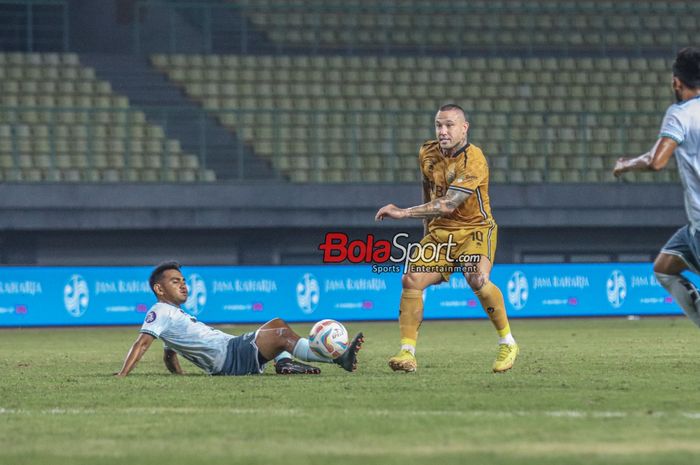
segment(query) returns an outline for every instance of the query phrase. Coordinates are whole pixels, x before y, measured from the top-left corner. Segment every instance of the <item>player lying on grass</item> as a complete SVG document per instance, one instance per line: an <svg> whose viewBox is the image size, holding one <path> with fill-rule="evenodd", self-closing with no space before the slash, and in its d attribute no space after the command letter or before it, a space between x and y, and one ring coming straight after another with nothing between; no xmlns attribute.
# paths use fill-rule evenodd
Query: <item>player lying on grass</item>
<svg viewBox="0 0 700 465"><path fill-rule="evenodd" d="M663 120L657 142L649 152L634 158L619 158L613 170L614 176L620 176L626 172L636 170L659 171L665 167L674 154L684 191L685 208L689 224L682 227L664 245L654 263L654 270L657 280L674 298L693 323L700 327L700 291L680 273L688 269L700 274L700 237L697 232L700 227L700 49L688 47L678 53L672 67L672 87L676 100L667 110Z"/></svg>
<svg viewBox="0 0 700 465"><path fill-rule="evenodd" d="M192 316L184 312L180 307L187 299L189 293L178 262L167 262L155 267L148 282L158 301L148 312L137 339L129 351L121 369L115 376L124 377L131 372L155 339L160 338L164 343L164 363L172 374L184 374L178 359L178 353L210 375L242 375L262 373L266 362L275 360L276 372L280 374L319 374L321 369L292 360L290 352L299 360L337 364L349 372L356 370L357 354L364 340L362 333L358 333L341 356L334 359L321 357L310 349L308 340L297 335L283 320L276 318L266 323L255 331L238 336L230 335L199 322Z"/></svg>

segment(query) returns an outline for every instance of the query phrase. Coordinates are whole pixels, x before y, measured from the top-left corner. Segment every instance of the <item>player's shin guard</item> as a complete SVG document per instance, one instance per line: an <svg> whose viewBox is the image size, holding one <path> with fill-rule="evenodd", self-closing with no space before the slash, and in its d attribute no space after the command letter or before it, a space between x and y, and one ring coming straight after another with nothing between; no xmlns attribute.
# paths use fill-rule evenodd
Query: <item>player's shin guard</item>
<svg viewBox="0 0 700 465"><path fill-rule="evenodd" d="M414 289L403 289L400 302L400 309L399 322L401 338L401 348L415 353L415 348L418 336L418 331L423 319L423 291Z"/></svg>
<svg viewBox="0 0 700 465"><path fill-rule="evenodd" d="M700 291L689 281L680 275L671 275L655 272L655 276L657 280L673 297L692 322L700 327L700 295Z"/></svg>
<svg viewBox="0 0 700 465"><path fill-rule="evenodd" d="M497 331L500 338L507 338L510 334L510 329L505 307L504 299L502 293L498 287L489 281L480 289L474 292L479 300L483 308Z"/></svg>

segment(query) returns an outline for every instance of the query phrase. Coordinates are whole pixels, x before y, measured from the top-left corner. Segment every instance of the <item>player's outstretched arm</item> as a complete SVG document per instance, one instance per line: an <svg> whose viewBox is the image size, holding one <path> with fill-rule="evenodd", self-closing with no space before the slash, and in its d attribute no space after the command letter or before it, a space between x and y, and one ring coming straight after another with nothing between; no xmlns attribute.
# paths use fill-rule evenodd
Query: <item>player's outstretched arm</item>
<svg viewBox="0 0 700 465"><path fill-rule="evenodd" d="M180 365L178 357L176 352L170 349L164 349L163 359L166 367L172 374L176 374L180 375L184 374L184 373Z"/></svg>
<svg viewBox="0 0 700 465"><path fill-rule="evenodd" d="M139 337L138 337L127 354L123 366L119 372L115 374L118 377L126 377L131 372L143 355L149 348L155 338L147 333L140 333Z"/></svg>
<svg viewBox="0 0 700 465"><path fill-rule="evenodd" d="M613 175L617 177L628 171L658 171L662 169L667 165L677 146L677 142L670 138L666 137L660 137L650 151L634 158L619 158L617 161L613 170Z"/></svg>
<svg viewBox="0 0 700 465"><path fill-rule="evenodd" d="M446 216L450 214L469 197L468 193L448 188L447 195L421 205L403 209L391 204L386 205L379 210L375 216L375 221L380 221L387 217L395 219L412 218L429 219L442 216Z"/></svg>
<svg viewBox="0 0 700 465"><path fill-rule="evenodd" d="M422 196L423 194L422 200L424 204L430 202L430 192L431 192L429 180L423 175L422 188ZM424 236L428 235L429 228L430 218L423 219Z"/></svg>

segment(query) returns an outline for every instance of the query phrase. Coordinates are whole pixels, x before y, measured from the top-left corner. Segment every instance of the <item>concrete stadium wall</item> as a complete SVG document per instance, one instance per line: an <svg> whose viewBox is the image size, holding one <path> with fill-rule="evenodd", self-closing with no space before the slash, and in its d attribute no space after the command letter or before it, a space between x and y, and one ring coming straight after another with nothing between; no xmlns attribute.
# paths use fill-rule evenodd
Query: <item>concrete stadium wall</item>
<svg viewBox="0 0 700 465"><path fill-rule="evenodd" d="M411 184L304 185L278 184L266 185L241 183L202 185L132 185L116 184L36 185L0 184L0 264L53 265L148 265L166 258L176 258L191 264L319 264L322 256L317 248L327 231L344 231L352 237L363 238L370 232L387 239L400 231L410 232L412 239L420 239L422 227L418 221L386 221L376 224L372 218L379 206L391 202L403 207L420 203L420 188ZM649 260L673 231L685 222L681 186L636 184L590 185L496 185L491 188L492 209L500 227L497 262L559 261Z"/></svg>

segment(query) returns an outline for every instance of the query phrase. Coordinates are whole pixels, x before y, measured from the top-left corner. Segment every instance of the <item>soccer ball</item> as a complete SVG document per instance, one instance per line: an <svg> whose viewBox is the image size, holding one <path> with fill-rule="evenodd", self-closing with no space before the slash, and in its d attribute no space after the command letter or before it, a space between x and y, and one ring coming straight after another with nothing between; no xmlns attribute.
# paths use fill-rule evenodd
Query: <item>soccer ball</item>
<svg viewBox="0 0 700 465"><path fill-rule="evenodd" d="M348 333L345 327L340 323L334 320L328 319L317 322L312 328L309 335L309 344L311 349L317 354L323 357L334 359L341 355L346 351L349 341Z"/></svg>

